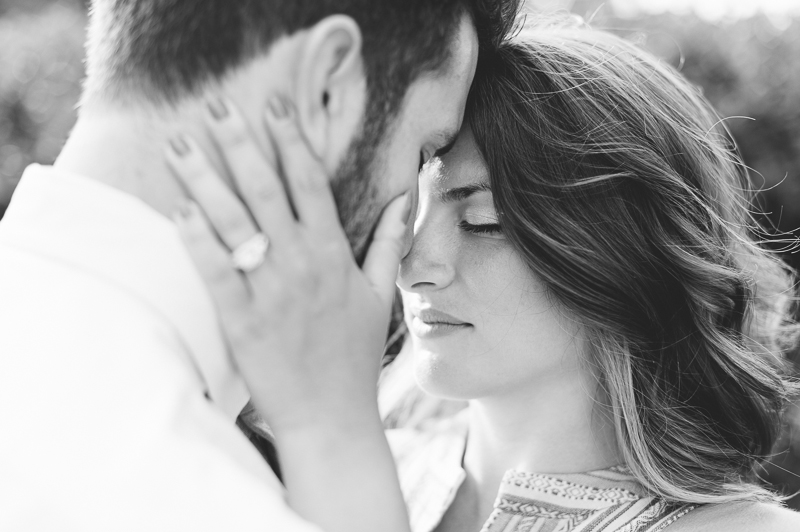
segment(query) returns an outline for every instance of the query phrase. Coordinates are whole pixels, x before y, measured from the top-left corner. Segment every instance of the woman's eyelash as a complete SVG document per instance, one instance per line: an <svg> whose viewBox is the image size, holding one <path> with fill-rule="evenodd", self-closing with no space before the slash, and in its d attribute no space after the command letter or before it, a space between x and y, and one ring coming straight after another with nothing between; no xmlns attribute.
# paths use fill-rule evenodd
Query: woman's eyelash
<svg viewBox="0 0 800 532"><path fill-rule="evenodd" d="M471 224L465 221L461 221L458 225L460 229L475 234L491 234L498 233L502 232L502 227L498 224Z"/></svg>

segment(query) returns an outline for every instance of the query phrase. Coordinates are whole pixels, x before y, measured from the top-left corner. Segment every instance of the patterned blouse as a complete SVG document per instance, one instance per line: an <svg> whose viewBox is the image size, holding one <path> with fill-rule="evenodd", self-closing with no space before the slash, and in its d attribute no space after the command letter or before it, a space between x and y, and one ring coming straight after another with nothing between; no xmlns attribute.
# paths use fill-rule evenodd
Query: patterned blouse
<svg viewBox="0 0 800 532"><path fill-rule="evenodd" d="M695 505L668 503L650 494L621 466L608 469L579 474L549 475L510 470L504 476L491 514L480 532L659 532L694 509ZM408 507L412 532L432 532L440 522L466 476L461 464L466 442L466 424L463 416L458 416L433 430L419 431L396 429L387 432L398 466L400 482Z"/></svg>

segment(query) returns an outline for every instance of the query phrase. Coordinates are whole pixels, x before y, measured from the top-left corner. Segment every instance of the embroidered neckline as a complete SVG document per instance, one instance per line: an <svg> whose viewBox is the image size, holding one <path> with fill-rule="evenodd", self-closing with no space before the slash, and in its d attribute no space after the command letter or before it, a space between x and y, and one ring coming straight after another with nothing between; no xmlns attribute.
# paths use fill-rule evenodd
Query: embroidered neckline
<svg viewBox="0 0 800 532"><path fill-rule="evenodd" d="M504 488L512 486L531 492L530 499L535 494L549 495L574 501L593 501L605 503L610 505L639 500L643 494L638 494L629 489L617 486L593 486L565 478L578 476L595 478L595 474L610 471L605 470L573 475L555 476L557 475L532 473L518 470L510 470L505 473L500 488L500 495L506 490ZM634 478L626 476L624 480L632 483L636 482ZM620 482L616 479L607 479L611 482Z"/></svg>

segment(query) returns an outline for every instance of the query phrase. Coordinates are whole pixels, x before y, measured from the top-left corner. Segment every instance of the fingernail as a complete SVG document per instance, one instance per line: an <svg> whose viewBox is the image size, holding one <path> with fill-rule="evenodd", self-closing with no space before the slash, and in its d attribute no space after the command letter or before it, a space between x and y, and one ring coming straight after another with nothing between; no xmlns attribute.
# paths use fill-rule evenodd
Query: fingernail
<svg viewBox="0 0 800 532"><path fill-rule="evenodd" d="M281 96L275 96L269 99L268 106L270 111L273 116L278 119L285 119L289 114L289 108L287 104Z"/></svg>
<svg viewBox="0 0 800 532"><path fill-rule="evenodd" d="M176 214L182 218L185 219L189 218L192 214L192 205L190 200L186 198L182 198L177 201L176 207L177 211Z"/></svg>
<svg viewBox="0 0 800 532"><path fill-rule="evenodd" d="M403 210L401 214L401 220L406 226L410 217L412 204L410 191L404 194L405 199L404 200L404 206Z"/></svg>
<svg viewBox="0 0 800 532"><path fill-rule="evenodd" d="M169 140L170 144L173 150L178 156L183 157L189 154L191 150L189 145L183 136L180 135Z"/></svg>
<svg viewBox="0 0 800 532"><path fill-rule="evenodd" d="M228 117L229 111L227 106L223 99L217 96L214 96L207 101L207 106L211 115L215 120L220 121Z"/></svg>

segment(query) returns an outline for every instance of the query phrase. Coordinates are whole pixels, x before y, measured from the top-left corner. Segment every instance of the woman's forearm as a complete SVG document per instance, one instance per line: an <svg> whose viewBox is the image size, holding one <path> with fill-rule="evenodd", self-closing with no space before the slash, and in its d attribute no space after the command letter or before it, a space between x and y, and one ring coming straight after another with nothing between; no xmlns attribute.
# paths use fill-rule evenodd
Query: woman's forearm
<svg viewBox="0 0 800 532"><path fill-rule="evenodd" d="M407 512L399 486L395 465L376 409L371 413L348 426L334 420L276 433L278 452L291 507L301 516L318 525L326 532L409 532Z"/></svg>

